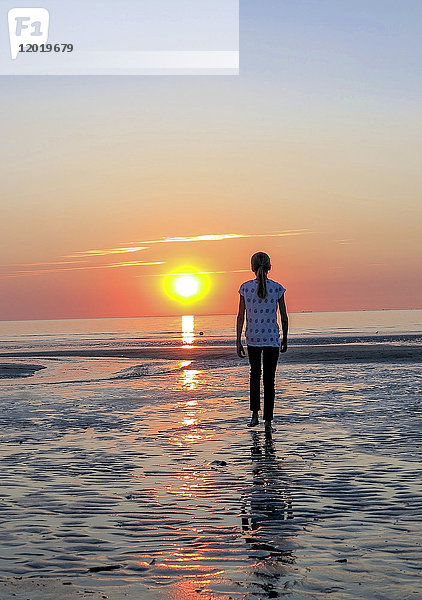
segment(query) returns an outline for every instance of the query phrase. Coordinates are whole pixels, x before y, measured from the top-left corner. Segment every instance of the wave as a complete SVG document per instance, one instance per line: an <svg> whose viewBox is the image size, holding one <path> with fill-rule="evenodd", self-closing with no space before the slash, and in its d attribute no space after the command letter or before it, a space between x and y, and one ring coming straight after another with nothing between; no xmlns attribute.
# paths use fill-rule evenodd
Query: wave
<svg viewBox="0 0 422 600"><path fill-rule="evenodd" d="M149 365L143 364L135 365L124 369L105 379L109 380L118 379L118 380L125 379L129 379L145 377L164 374L176 371L184 370L189 365L185 364L181 364L178 360L178 365L148 364ZM187 361L185 362L191 363L191 361Z"/></svg>
<svg viewBox="0 0 422 600"><path fill-rule="evenodd" d="M129 367L118 372L113 376L108 379L128 379L148 376L151 375L151 370L150 366L146 365L134 365L136 366Z"/></svg>

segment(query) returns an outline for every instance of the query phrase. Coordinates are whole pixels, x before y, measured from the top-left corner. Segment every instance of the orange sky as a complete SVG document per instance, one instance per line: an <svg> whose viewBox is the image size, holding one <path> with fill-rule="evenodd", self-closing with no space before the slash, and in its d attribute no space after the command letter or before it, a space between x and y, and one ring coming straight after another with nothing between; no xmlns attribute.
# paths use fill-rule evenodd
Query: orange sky
<svg viewBox="0 0 422 600"><path fill-rule="evenodd" d="M1 127L4 144L0 150L2 189L0 205L0 320L181 314L185 309L162 292L162 276L186 265L210 273L211 290L203 300L192 305L191 313L234 313L237 309L239 283L254 276L249 270L251 253L262 250L270 254L274 266L270 276L287 287L286 299L289 311L406 308L421 308L420 247L421 144L420 69L412 54L421 40L410 13L393 43L387 34L398 15L357 3L351 15L343 14L334 2L304 14L300 3L289 4L290 20L272 4L273 13L247 18L246 2L242 20L241 71L240 77L31 77L3 78ZM190 239L213 235L216 239Z"/></svg>
<svg viewBox="0 0 422 600"><path fill-rule="evenodd" d="M417 307L412 301L414 291L411 286L405 287L406 275L402 279L400 294L396 293L397 283L386 264L365 264L366 256L358 241L327 239L319 232L300 230L274 233L234 237L232 232L228 238L207 240L200 239L182 240L138 240L136 244L115 247L93 248L55 257L49 262L15 264L4 268L1 281L3 314L11 318L67 318L179 314L187 309L164 293L163 282L165 273L192 271L209 273L210 290L203 299L190 305L189 311L197 314L234 312L237 308L237 291L241 282L254 276L249 269L249 257L255 251L263 249L271 254L273 265L270 277L282 282L288 290L286 294L289 310L334 310ZM385 295L385 287L390 287L391 292ZM410 281L412 274L410 270L406 278Z"/></svg>

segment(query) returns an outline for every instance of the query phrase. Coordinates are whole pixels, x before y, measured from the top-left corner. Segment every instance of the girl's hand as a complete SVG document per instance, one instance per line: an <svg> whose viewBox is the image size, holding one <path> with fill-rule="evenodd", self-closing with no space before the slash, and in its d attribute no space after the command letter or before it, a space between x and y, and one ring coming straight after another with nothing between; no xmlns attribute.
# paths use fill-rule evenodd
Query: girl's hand
<svg viewBox="0 0 422 600"><path fill-rule="evenodd" d="M282 342L281 344L280 351L281 353L285 353L287 350L287 342Z"/></svg>
<svg viewBox="0 0 422 600"><path fill-rule="evenodd" d="M236 344L237 348L237 352L238 356L242 358L246 356L244 348L241 342L239 341L238 340Z"/></svg>

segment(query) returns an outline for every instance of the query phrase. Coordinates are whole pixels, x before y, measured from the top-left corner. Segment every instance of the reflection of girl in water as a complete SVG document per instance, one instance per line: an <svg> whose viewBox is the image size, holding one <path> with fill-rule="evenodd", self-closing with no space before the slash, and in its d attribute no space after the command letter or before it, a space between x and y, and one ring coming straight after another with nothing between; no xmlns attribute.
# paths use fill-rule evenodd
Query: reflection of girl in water
<svg viewBox="0 0 422 600"><path fill-rule="evenodd" d="M256 557L255 552L265 552L267 556L258 555L263 561L260 566L260 575L265 578L266 566L270 570L273 563L293 564L295 560L292 542L297 529L293 523L293 511L288 474L277 457L271 434L267 434L263 449L258 432L254 431L252 435L251 457L253 467L252 472L253 478L251 487L243 501L242 512L242 529L246 543L250 546L252 559Z"/></svg>
<svg viewBox="0 0 422 600"><path fill-rule="evenodd" d="M261 355L262 357L264 393L264 410L263 415L266 431L273 431L272 425L275 391L275 375L279 352L287 352L287 342L288 320L284 297L285 289L282 285L272 280L268 279L267 274L271 268L270 257L265 252L258 252L251 257L251 267L257 278L244 282L240 287L239 292L240 296L237 320L237 352L240 357L246 356L241 340L245 314L246 310L246 330L245 334L250 365L250 408L252 416L249 426L253 427L259 424L258 413L260 405ZM283 334L281 342L277 318L277 305L280 311Z"/></svg>

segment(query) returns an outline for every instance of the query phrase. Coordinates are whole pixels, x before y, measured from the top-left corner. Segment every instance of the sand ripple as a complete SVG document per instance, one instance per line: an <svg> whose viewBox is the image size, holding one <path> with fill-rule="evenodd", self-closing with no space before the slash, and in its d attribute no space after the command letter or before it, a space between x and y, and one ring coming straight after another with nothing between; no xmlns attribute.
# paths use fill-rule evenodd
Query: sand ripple
<svg viewBox="0 0 422 600"><path fill-rule="evenodd" d="M421 449L417 443L421 424L421 405L417 394L416 369L408 364L334 366L328 365L291 365L279 371L275 434L266 437L262 429L248 430L247 367L203 370L191 366L155 377L71 385L3 386L0 419L2 430L0 514L0 567L3 575L65 577L109 590L110 597L118 597L118 591L142 582L154 597L173 598L274 598L288 594L292 599L324 597L325 593L336 599L378 598L389 599L419 598L420 585L422 516Z"/></svg>

